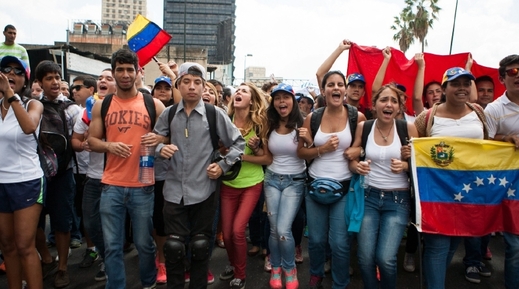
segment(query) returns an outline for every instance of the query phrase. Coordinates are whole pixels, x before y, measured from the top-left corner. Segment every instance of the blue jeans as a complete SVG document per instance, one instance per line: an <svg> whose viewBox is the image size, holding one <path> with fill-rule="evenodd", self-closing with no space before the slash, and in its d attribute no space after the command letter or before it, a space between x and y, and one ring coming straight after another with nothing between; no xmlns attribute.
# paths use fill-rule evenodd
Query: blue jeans
<svg viewBox="0 0 519 289"><path fill-rule="evenodd" d="M463 237L453 237L444 235L423 233L424 244L423 263L426 286L429 289L441 289L445 288L445 279L447 267L450 263L457 248Z"/></svg>
<svg viewBox="0 0 519 289"><path fill-rule="evenodd" d="M481 266L481 262L483 257L486 253L487 247L489 243L490 239L490 234L482 237L464 237L465 255L462 261L467 268L473 266L477 266L477 267Z"/></svg>
<svg viewBox="0 0 519 289"><path fill-rule="evenodd" d="M368 187L365 191L365 196L364 215L360 231L357 236L358 240L358 252L359 264L364 285L364 288L379 288L379 283L376 277L376 265L379 267L381 280L380 283L380 288L396 288L397 278L397 255L399 246L409 219L410 205L410 193L408 190L402 191L387 191L372 187Z"/></svg>
<svg viewBox="0 0 519 289"><path fill-rule="evenodd" d="M505 285L506 289L515 289L519 288L519 236L511 233L503 232L506 247L505 248Z"/></svg>
<svg viewBox="0 0 519 289"><path fill-rule="evenodd" d="M135 245L139 256L139 267L141 282L143 287L148 287L155 283L156 279L157 271L155 264L155 247L152 235L153 226L152 221L154 201L154 186L140 187L134 188L105 185L102 191L100 205L100 211L102 226L105 248L105 262L107 277L106 289L126 288L126 283L123 253L123 245L125 238L125 224L126 212L130 215L134 232L133 236Z"/></svg>
<svg viewBox="0 0 519 289"><path fill-rule="evenodd" d="M307 212L307 221L309 232L308 249L310 261L310 274L317 276L324 277L324 266L326 259L326 252L327 242L330 245L332 266L331 271L333 282L332 289L342 289L346 288L350 281L348 269L350 264L350 248L346 223L345 216L346 197L341 198L340 200L332 204L326 205L315 202L306 192L305 201Z"/></svg>
<svg viewBox="0 0 519 289"><path fill-rule="evenodd" d="M282 267L287 271L295 268L295 242L292 233L292 224L297 213L304 195L304 187L306 176L305 172L299 174L287 175L277 174L266 169L264 185L265 199L268 211L267 214L270 224L270 236L269 240L270 256L270 261L273 267Z"/></svg>
<svg viewBox="0 0 519 289"><path fill-rule="evenodd" d="M104 245L102 227L100 213L100 204L102 188L101 181L100 179L87 178L85 182L83 194L82 208L83 214L83 221L84 227L91 240L96 247L97 251L103 259L104 257Z"/></svg>

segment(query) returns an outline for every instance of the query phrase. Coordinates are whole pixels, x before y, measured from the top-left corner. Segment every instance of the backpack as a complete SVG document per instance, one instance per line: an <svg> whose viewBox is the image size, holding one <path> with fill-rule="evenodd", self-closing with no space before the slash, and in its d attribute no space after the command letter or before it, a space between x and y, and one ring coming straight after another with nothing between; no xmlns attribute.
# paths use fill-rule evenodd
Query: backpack
<svg viewBox="0 0 519 289"><path fill-rule="evenodd" d="M208 104L204 102L206 113L207 120L209 125L209 129L212 145L215 152L219 150L219 138L217 134L216 127L216 121L217 123L216 114L216 110L214 105ZM221 180L232 180L236 178L240 170L241 166L241 162L239 161L233 165L228 173L220 177ZM178 103L173 105L170 109L168 113L168 124L170 125L176 113L178 107ZM213 159L212 162L216 162L221 159Z"/></svg>
<svg viewBox="0 0 519 289"><path fill-rule="evenodd" d="M156 109L154 101L153 96L147 93L142 93L146 109L150 118L151 124L151 130L154 128L156 119ZM101 105L101 116L103 123L103 128L104 134L106 133L105 120L109 107L113 98L113 94L107 94L103 99L103 101Z"/></svg>
<svg viewBox="0 0 519 289"><path fill-rule="evenodd" d="M310 126L312 135L313 140L314 139L317 132L321 123L325 107L321 107L313 112L311 118ZM358 117L358 112L357 108L352 106L348 104L345 105L348 111L348 114L350 129L352 137L352 143L355 138L355 134L357 125Z"/></svg>
<svg viewBox="0 0 519 289"><path fill-rule="evenodd" d="M72 105L76 105L76 103L71 101L65 101L59 100L58 102L50 101L46 99L42 99L43 109L40 127L40 131L38 141L38 145L48 151L52 150L56 156L57 162L57 168L56 175L62 174L66 171L71 160L74 159L77 166L77 161L71 143L71 136L69 133L65 112L68 107Z"/></svg>

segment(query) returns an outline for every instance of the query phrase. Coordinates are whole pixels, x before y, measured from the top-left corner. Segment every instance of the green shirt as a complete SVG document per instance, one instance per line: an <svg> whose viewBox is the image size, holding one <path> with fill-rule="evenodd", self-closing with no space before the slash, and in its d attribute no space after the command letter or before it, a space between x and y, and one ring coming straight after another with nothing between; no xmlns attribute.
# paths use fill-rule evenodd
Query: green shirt
<svg viewBox="0 0 519 289"><path fill-rule="evenodd" d="M5 56L14 56L19 58L24 61L29 65L29 59L28 54L26 50L23 46L20 45L15 43L12 45L6 45L3 41L0 45L0 59Z"/></svg>
<svg viewBox="0 0 519 289"><path fill-rule="evenodd" d="M258 164L254 164L243 160L241 168L237 177L233 180L227 181L223 181L222 183L228 186L235 188L244 188L251 187L263 181L264 179L264 174L263 167ZM248 143L248 141L251 137L256 136L255 130L251 130L245 137L245 143ZM251 148L245 145L244 155L253 155L253 152Z"/></svg>

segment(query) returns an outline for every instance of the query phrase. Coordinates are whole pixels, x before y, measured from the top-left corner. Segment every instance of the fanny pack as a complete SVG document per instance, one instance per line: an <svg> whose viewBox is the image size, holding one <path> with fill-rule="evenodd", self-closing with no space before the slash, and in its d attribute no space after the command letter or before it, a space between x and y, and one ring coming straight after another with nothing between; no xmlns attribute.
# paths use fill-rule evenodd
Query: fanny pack
<svg viewBox="0 0 519 289"><path fill-rule="evenodd" d="M316 178L318 179L313 179L307 184L308 194L315 202L326 205L334 203L340 200L343 196L347 194L350 180L340 182L333 179L325 178Z"/></svg>

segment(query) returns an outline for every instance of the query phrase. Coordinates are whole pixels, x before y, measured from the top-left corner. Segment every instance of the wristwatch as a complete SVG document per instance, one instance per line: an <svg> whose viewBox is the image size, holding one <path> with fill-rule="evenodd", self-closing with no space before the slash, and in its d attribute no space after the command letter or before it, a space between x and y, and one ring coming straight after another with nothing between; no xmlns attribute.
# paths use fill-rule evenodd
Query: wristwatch
<svg viewBox="0 0 519 289"><path fill-rule="evenodd" d="M7 99L8 103L12 103L14 101L21 101L21 98L16 94L15 94L11 97Z"/></svg>
<svg viewBox="0 0 519 289"><path fill-rule="evenodd" d="M365 150L361 147L360 153L360 157L365 157Z"/></svg>

